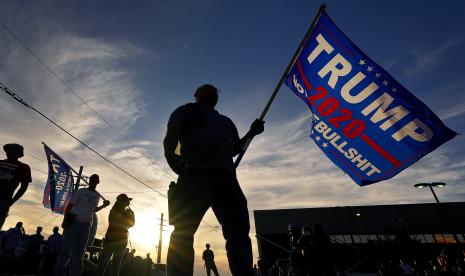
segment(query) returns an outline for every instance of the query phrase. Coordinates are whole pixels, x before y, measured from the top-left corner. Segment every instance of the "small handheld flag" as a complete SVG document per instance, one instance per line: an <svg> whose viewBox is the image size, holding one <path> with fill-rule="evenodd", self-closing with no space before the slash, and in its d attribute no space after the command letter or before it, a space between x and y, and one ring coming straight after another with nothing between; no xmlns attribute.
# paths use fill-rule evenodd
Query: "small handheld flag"
<svg viewBox="0 0 465 276"><path fill-rule="evenodd" d="M387 72L367 56L335 25L326 12L320 11L319 17L296 60L285 78L285 83L312 111L314 118L310 136L327 156L359 185L366 185L378 182L392 177L444 143L455 137L456 133L444 125L438 117L423 103L398 82Z"/></svg>

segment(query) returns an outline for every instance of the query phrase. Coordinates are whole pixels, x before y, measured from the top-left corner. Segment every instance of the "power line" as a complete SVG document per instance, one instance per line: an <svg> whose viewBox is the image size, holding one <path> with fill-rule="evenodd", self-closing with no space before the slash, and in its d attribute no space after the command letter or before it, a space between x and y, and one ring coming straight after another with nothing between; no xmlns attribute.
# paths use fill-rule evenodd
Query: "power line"
<svg viewBox="0 0 465 276"><path fill-rule="evenodd" d="M0 87L4 92L12 97L17 101L27 107L33 110L54 125L70 136L77 141L82 145L97 155L101 158L109 163L127 175L141 184L165 198L167 198L166 195L153 188L135 176L128 172L124 169L94 149L78 138L72 134L67 130L51 119L34 107L28 104L18 95L12 91L1 82L0 83Z"/></svg>
<svg viewBox="0 0 465 276"><path fill-rule="evenodd" d="M75 96L85 105L103 122L122 138L127 144L131 144L131 142L107 120L98 112L83 98L61 78L32 50L32 48L27 45L7 27L4 23L0 21L0 25L32 56L54 77L71 93ZM159 164L152 160L152 162L156 165L163 171L169 175L173 176L172 174Z"/></svg>
<svg viewBox="0 0 465 276"><path fill-rule="evenodd" d="M77 141L82 145L97 155L101 158L141 184L145 186L154 192L167 199L167 195L164 194L148 185L141 180L136 177L122 168L100 153L72 134L64 128L45 115L37 109L32 106L28 104L17 94L12 91L1 82L0 83L0 89L20 103L28 108L32 109L44 118L60 129L67 134ZM222 235L216 228L209 224L205 220L201 220L214 231L221 235Z"/></svg>

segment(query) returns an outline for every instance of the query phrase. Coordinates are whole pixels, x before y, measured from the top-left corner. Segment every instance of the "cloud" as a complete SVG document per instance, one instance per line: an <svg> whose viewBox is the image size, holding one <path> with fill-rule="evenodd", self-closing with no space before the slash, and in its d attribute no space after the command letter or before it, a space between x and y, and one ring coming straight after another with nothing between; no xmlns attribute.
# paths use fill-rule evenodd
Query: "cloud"
<svg viewBox="0 0 465 276"><path fill-rule="evenodd" d="M423 74L432 72L441 61L444 56L451 48L456 46L462 42L462 40L454 38L445 41L441 44L433 48L426 51L422 51L414 50L413 53L415 60L415 64L411 66L412 67L404 72L409 76L419 74Z"/></svg>

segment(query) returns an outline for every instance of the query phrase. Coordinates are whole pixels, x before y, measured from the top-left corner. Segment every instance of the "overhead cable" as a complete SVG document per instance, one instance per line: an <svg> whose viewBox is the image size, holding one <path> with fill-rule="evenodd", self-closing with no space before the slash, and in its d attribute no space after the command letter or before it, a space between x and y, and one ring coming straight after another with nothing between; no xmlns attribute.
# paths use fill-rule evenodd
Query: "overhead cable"
<svg viewBox="0 0 465 276"><path fill-rule="evenodd" d="M67 130L54 121L34 107L25 102L19 95L15 93L7 87L0 81L0 89L20 103L36 112L44 118L60 129L82 145L97 155L104 160L109 163L122 172L146 187L155 192L161 196L167 198L167 196L145 183L141 180L118 165L105 156L100 153L84 142L72 134Z"/></svg>

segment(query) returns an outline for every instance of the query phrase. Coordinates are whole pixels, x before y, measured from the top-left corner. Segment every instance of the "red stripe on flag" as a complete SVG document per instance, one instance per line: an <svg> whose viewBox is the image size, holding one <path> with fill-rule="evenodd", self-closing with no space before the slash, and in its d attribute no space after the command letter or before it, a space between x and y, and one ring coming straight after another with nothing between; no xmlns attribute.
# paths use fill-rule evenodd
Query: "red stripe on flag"
<svg viewBox="0 0 465 276"><path fill-rule="evenodd" d="M301 65L300 61L297 61L297 64L299 72L306 88L307 88L308 92L310 92L312 88L312 86L306 77L303 71L303 69Z"/></svg>
<svg viewBox="0 0 465 276"><path fill-rule="evenodd" d="M381 155L387 160L395 166L398 167L402 166L401 165L400 161L399 161L393 156L388 152L386 151L374 141L366 135L364 134L363 134L360 136L363 141L364 141L377 152Z"/></svg>

